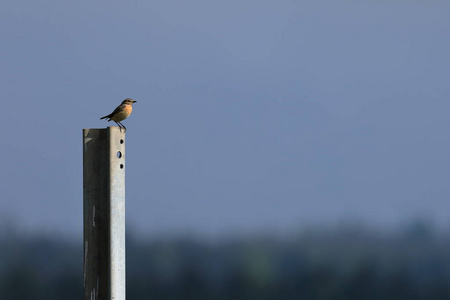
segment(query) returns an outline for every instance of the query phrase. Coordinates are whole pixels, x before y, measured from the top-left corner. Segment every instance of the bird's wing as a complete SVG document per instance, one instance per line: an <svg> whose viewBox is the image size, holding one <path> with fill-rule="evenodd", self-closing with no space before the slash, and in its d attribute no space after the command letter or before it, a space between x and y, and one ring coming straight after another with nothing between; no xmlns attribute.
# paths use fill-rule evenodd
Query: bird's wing
<svg viewBox="0 0 450 300"><path fill-rule="evenodd" d="M112 113L102 118L110 118L112 117L123 110L123 105L119 105Z"/></svg>

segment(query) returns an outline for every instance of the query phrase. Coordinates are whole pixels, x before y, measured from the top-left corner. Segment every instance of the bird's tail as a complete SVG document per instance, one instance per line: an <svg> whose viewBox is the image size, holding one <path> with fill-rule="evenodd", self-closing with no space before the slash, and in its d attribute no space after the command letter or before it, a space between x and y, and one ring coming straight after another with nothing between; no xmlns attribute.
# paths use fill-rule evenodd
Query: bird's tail
<svg viewBox="0 0 450 300"><path fill-rule="evenodd" d="M109 117L107 116L103 116L105 117L101 117L100 119L104 119Z"/></svg>

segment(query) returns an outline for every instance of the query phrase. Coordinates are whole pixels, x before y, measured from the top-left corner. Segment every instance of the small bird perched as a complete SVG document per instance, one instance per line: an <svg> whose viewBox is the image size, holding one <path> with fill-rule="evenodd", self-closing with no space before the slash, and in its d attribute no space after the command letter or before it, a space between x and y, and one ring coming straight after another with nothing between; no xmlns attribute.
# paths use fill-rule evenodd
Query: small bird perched
<svg viewBox="0 0 450 300"><path fill-rule="evenodd" d="M136 101L130 98L125 98L127 99L123 100L121 104L110 114L99 119L105 119L106 117L108 122L112 120L119 126L120 130L121 131L123 127L126 133L126 127L120 122L122 121L129 117L132 112L132 104L138 101Z"/></svg>

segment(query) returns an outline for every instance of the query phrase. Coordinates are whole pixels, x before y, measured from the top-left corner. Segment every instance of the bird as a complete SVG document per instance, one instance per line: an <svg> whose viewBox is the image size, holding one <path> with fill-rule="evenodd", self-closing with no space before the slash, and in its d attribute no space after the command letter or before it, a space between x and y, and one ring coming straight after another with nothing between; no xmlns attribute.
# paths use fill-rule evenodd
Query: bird
<svg viewBox="0 0 450 300"><path fill-rule="evenodd" d="M119 106L117 106L115 110L110 114L100 118L101 119L107 119L108 122L112 120L113 121L119 126L120 130L121 132L123 127L126 133L126 127L120 122L122 121L129 117L132 112L132 104L138 102L130 98L125 98Z"/></svg>

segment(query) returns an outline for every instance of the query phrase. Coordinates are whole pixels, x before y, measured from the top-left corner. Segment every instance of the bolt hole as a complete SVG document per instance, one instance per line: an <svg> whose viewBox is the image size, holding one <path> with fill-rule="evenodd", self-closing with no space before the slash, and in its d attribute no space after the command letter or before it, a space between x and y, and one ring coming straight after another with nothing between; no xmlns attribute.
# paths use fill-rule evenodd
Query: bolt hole
<svg viewBox="0 0 450 300"><path fill-rule="evenodd" d="M120 141L120 144L123 144L124 142L124 140L122 138Z"/></svg>
<svg viewBox="0 0 450 300"><path fill-rule="evenodd" d="M124 165L122 164L120 164L120 168L123 169Z"/></svg>
<svg viewBox="0 0 450 300"><path fill-rule="evenodd" d="M117 154L117 158L121 158L122 156L122 155L121 151L118 151Z"/></svg>

